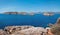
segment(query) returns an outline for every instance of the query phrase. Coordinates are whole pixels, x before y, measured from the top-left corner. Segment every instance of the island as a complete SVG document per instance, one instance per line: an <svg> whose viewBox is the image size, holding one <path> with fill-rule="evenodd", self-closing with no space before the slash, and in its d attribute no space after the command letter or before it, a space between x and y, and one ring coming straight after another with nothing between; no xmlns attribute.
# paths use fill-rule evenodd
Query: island
<svg viewBox="0 0 60 35"><path fill-rule="evenodd" d="M28 13L28 14L32 16L36 13L33 12Z"/></svg>
<svg viewBox="0 0 60 35"><path fill-rule="evenodd" d="M46 16L53 16L55 14L52 12L44 12L43 15Z"/></svg>
<svg viewBox="0 0 60 35"><path fill-rule="evenodd" d="M28 13L24 12L4 12L4 14L17 14L26 15Z"/></svg>
<svg viewBox="0 0 60 35"><path fill-rule="evenodd" d="M29 14L27 15L34 15L36 13L32 12L28 12L30 13L24 12L4 12L4 14L10 14L8 15L12 14L16 14L25 15Z"/></svg>

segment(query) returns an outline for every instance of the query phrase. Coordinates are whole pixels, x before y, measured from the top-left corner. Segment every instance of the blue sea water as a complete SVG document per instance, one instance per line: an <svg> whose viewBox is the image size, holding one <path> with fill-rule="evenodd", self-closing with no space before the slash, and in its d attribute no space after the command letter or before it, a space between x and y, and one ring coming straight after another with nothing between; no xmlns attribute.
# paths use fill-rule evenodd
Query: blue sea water
<svg viewBox="0 0 60 35"><path fill-rule="evenodd" d="M60 14L55 14L52 16L45 16L42 14L36 14L32 16L30 15L17 15L19 14L15 15L11 14L12 15L4 14L0 14L0 28L5 28L3 27L7 26L20 25L27 25L38 26L45 27L50 23L54 24L60 16Z"/></svg>

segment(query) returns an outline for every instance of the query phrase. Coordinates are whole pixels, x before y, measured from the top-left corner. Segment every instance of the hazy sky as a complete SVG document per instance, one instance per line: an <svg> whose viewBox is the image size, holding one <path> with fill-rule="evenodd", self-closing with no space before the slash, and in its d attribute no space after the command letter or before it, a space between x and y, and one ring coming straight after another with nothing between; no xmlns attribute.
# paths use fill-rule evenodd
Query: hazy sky
<svg viewBox="0 0 60 35"><path fill-rule="evenodd" d="M60 0L0 0L0 12L11 11L26 12L40 12L38 11L45 12L43 11L47 12L45 11L51 11L56 12L60 11Z"/></svg>

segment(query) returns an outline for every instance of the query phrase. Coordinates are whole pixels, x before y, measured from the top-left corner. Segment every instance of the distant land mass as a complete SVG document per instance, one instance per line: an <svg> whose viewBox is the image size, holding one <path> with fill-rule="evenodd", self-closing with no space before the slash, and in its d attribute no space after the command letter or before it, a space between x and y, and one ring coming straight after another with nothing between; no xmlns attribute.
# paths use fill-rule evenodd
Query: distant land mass
<svg viewBox="0 0 60 35"><path fill-rule="evenodd" d="M36 13L32 12L29 13L25 12L4 12L4 14L16 14L27 15L27 14L31 15L38 14L42 14L39 12ZM48 16L53 16L55 12L42 12L43 15Z"/></svg>

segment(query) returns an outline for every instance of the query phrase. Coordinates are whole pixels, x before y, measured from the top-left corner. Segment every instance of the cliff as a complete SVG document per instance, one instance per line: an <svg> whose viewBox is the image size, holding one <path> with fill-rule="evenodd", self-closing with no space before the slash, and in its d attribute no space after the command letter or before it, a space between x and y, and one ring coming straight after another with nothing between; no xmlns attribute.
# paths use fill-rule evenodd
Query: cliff
<svg viewBox="0 0 60 35"><path fill-rule="evenodd" d="M60 18L58 18L57 22L51 26L50 25L51 29L51 32L55 35L60 35Z"/></svg>

